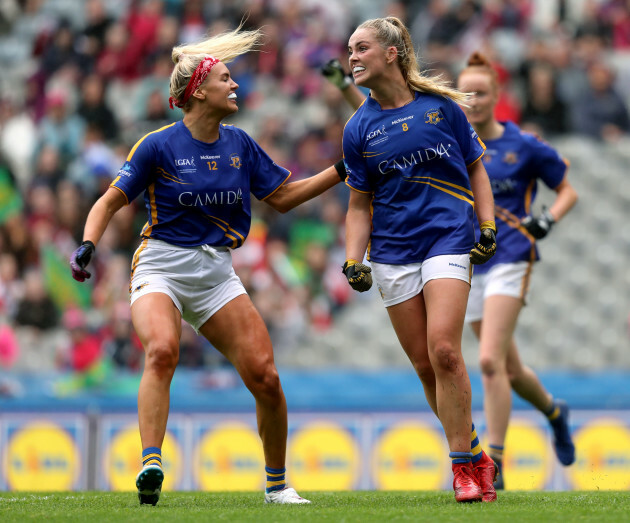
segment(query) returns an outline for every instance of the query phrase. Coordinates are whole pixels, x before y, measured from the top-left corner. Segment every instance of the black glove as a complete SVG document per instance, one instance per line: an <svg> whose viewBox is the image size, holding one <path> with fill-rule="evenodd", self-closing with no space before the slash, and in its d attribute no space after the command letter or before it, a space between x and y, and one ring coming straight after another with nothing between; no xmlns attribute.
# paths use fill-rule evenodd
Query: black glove
<svg viewBox="0 0 630 523"><path fill-rule="evenodd" d="M475 244L469 255L470 262L473 264L482 264L488 261L496 252L496 226L494 221L485 221L480 226L481 231L479 241L475 243Z"/></svg>
<svg viewBox="0 0 630 523"><path fill-rule="evenodd" d="M555 220L549 211L544 207L541 215L537 217L529 216L525 217L521 222L522 226L536 239L542 239L548 234L555 222Z"/></svg>
<svg viewBox="0 0 630 523"><path fill-rule="evenodd" d="M335 168L342 182L346 182L345 181L347 177L347 174L345 166L345 163L343 159L340 160L334 164L334 168Z"/></svg>
<svg viewBox="0 0 630 523"><path fill-rule="evenodd" d="M72 271L72 275L75 280L82 282L91 277L91 273L84 269L90 261L92 256L95 251L95 245L90 241L83 241L81 245L73 252L70 258L70 264Z"/></svg>
<svg viewBox="0 0 630 523"><path fill-rule="evenodd" d="M343 264L342 271L346 276L351 287L358 292L364 292L370 289L372 285L372 281L371 268L355 260L349 259Z"/></svg>
<svg viewBox="0 0 630 523"><path fill-rule="evenodd" d="M341 90L344 90L352 84L352 77L344 71L343 67L338 59L331 59L321 68L321 72L324 77Z"/></svg>

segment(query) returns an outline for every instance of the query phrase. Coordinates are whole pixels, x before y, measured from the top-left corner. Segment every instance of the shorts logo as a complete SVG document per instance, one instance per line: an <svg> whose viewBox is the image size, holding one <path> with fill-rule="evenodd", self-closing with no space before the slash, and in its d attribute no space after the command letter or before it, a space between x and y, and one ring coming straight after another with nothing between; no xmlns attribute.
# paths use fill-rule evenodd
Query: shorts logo
<svg viewBox="0 0 630 523"><path fill-rule="evenodd" d="M449 266L455 267L463 269L467 269L466 267L456 263L450 262L449 261Z"/></svg>
<svg viewBox="0 0 630 523"><path fill-rule="evenodd" d="M236 168L236 169L240 169L241 165L242 165L240 157L235 153L230 156L230 166Z"/></svg>
<svg viewBox="0 0 630 523"><path fill-rule="evenodd" d="M425 119L425 123L436 125L441 121L444 119L439 109L431 109L427 111L426 111L424 115Z"/></svg>
<svg viewBox="0 0 630 523"><path fill-rule="evenodd" d="M132 293L138 292L150 284L147 282L143 282L138 285L133 289Z"/></svg>

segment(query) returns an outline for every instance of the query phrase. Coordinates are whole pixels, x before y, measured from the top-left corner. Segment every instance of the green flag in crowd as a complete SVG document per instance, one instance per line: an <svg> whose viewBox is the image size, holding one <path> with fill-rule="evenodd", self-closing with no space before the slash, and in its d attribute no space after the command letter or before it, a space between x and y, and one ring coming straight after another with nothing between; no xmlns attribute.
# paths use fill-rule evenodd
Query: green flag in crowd
<svg viewBox="0 0 630 523"><path fill-rule="evenodd" d="M23 201L20 194L13 181L8 169L4 166L0 164L0 224L4 223L12 216L21 212L23 205Z"/></svg>
<svg viewBox="0 0 630 523"><path fill-rule="evenodd" d="M41 262L44 280L46 288L58 308L62 311L73 305L85 309L89 307L91 302L91 285L84 283L80 283L74 280L71 274L68 260L52 245L44 245L41 251Z"/></svg>

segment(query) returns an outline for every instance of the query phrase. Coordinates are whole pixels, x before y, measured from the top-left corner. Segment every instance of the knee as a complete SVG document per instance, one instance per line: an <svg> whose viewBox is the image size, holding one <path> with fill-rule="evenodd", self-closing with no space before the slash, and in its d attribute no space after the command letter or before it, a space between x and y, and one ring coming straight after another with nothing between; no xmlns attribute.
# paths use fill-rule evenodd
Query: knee
<svg viewBox="0 0 630 523"><path fill-rule="evenodd" d="M145 368L164 376L168 376L173 374L178 363L179 347L177 340L159 340L149 343L145 348Z"/></svg>
<svg viewBox="0 0 630 523"><path fill-rule="evenodd" d="M282 400L282 391L278 372L275 366L272 362L267 362L258 364L249 371L246 384L256 399L265 403L274 405L279 404Z"/></svg>
<svg viewBox="0 0 630 523"><path fill-rule="evenodd" d="M452 374L460 371L463 366L463 360L460 354L450 342L439 342L434 346L432 362L433 367L436 372Z"/></svg>
<svg viewBox="0 0 630 523"><path fill-rule="evenodd" d="M480 368L483 375L487 377L491 377L504 370L504 366L495 358L487 356L482 356L480 359Z"/></svg>

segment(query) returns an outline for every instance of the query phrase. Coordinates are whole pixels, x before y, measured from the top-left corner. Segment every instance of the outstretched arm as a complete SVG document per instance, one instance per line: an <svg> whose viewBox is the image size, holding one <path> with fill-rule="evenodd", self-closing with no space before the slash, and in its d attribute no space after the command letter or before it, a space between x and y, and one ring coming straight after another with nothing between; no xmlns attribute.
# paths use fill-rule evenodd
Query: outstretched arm
<svg viewBox="0 0 630 523"><path fill-rule="evenodd" d="M78 281L82 282L91 277L91 273L85 269L90 261L92 256L95 251L95 246L100 239L113 215L126 203L126 198L123 193L116 189L110 187L104 195L99 198L90 211L87 218L82 243L72 254L70 260L70 265L72 272L72 276Z"/></svg>
<svg viewBox="0 0 630 523"><path fill-rule="evenodd" d="M279 212L284 213L305 202L319 195L345 179L346 174L343 159L336 163L336 164L313 176L294 182L281 185L278 189L264 200L268 204Z"/></svg>

